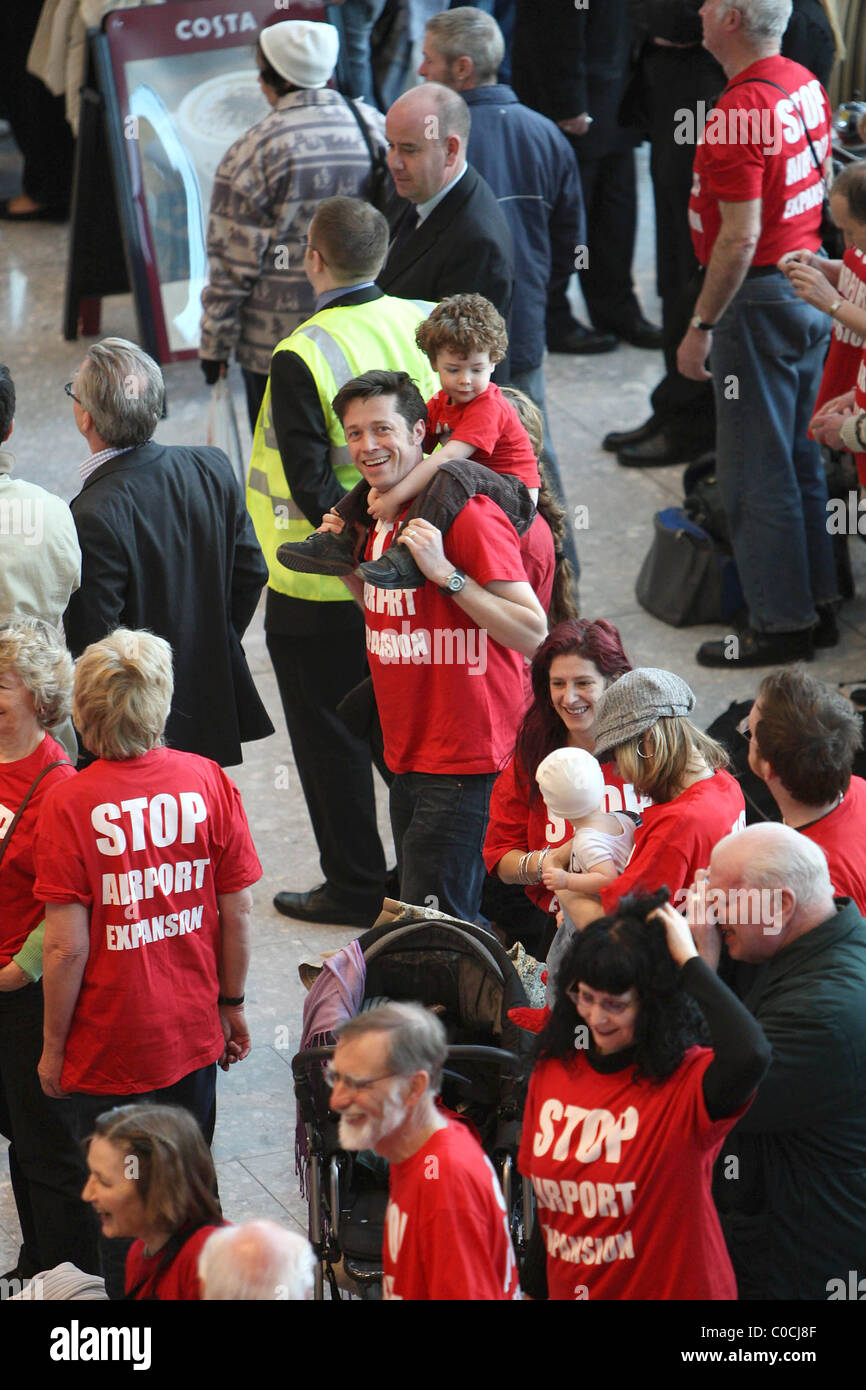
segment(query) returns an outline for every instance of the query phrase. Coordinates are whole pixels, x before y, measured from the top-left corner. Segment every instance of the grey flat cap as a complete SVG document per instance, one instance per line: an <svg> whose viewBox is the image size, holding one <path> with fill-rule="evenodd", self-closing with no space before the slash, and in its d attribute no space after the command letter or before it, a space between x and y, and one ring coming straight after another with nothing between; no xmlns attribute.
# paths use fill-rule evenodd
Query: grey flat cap
<svg viewBox="0 0 866 1390"><path fill-rule="evenodd" d="M624 674L607 689L596 704L593 731L596 757L648 731L660 717L687 716L695 706L695 697L689 686L674 673L656 668L639 668Z"/></svg>

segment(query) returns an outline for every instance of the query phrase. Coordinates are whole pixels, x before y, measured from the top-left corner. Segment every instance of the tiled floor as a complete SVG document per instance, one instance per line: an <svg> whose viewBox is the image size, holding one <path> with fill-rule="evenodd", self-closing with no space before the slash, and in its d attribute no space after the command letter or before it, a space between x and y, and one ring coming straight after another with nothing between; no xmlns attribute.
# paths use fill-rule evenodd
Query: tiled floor
<svg viewBox="0 0 866 1390"><path fill-rule="evenodd" d="M278 916L270 902L278 887L310 888L320 881L316 849L296 775L264 641L261 607L245 642L253 670L278 732L271 739L248 747L246 762L236 771L265 873L256 891L255 938L247 998L254 1048L249 1060L219 1078L219 1113L214 1146L226 1216L235 1221L255 1215L305 1223L294 1172L291 1055L297 1043L304 992L297 975L297 962L346 943L354 933L348 929L305 926ZM549 403L553 433L571 505L588 507L588 527L576 535L583 569L581 588L583 614L608 617L619 625L633 663L670 666L692 684L698 698L696 717L705 727L732 699L748 697L758 683L753 675L709 672L695 665L694 650L707 631L674 630L648 617L635 602L634 580L651 538L653 512L681 497L681 468L625 472L598 445L607 429L630 427L646 418L648 396L660 373L661 354L626 347L597 358L554 357L548 361ZM61 316L66 264L67 228L38 224L16 227L0 224L0 358L10 366L19 392L14 439L20 474L70 499L78 489L76 465L86 452L61 387L80 363L84 345L61 339ZM814 671L828 681L866 682L866 554L861 540L850 541L861 594L844 608L842 644L819 655ZM208 392L196 362L166 367L170 414L157 431L168 442L202 442L207 424ZM641 220L636 280L647 317L659 319L652 272L652 210L645 156L641 164ZM17 1249L17 1222L8 1177L0 1175L0 1270L13 1264ZM135 338L137 329L131 299L119 296L103 304L102 333ZM14 154L0 140L0 198L16 191ZM386 845L390 841L385 800L380 786L380 824ZM245 417L239 372L232 372L239 415Z"/></svg>

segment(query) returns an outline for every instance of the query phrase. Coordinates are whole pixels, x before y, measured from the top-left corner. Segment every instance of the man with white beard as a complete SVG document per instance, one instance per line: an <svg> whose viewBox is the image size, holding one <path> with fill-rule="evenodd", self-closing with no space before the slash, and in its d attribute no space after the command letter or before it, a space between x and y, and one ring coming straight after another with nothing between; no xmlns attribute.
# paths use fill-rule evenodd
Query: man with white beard
<svg viewBox="0 0 866 1390"><path fill-rule="evenodd" d="M493 1167L469 1129L437 1106L436 1098L447 1051L446 1032L437 1017L418 1004L389 1003L354 1017L338 1030L338 1042L325 1076L332 1088L331 1109L340 1114L339 1143L346 1150L371 1149L389 1161L389 1195L383 1245L383 1298L409 1300L519 1300L520 1293L506 1207Z"/></svg>

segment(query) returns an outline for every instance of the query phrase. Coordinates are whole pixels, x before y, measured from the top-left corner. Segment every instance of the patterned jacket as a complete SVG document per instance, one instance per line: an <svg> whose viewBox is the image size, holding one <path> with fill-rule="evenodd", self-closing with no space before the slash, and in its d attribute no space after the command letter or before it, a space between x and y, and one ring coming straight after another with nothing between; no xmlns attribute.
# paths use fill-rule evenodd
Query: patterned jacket
<svg viewBox="0 0 866 1390"><path fill-rule="evenodd" d="M333 89L293 91L280 98L270 113L237 140L222 158L214 182L207 233L210 279L202 294L201 357L227 361L233 349L242 367L266 376L275 344L290 335L314 311L314 294L303 270L304 237L319 200L334 195L359 196L370 172L370 158L364 138L344 99ZM384 146L384 117L363 104L360 111L372 134Z"/></svg>

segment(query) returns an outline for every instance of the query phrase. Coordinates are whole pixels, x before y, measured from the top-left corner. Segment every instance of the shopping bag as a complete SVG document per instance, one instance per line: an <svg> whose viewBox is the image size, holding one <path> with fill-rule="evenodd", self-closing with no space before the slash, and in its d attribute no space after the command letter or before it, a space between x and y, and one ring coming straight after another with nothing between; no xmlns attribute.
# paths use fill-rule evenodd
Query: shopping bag
<svg viewBox="0 0 866 1390"><path fill-rule="evenodd" d="M239 431L230 388L226 377L220 377L211 391L211 401L207 435L207 443L222 450L228 457L242 487L246 488L246 462L241 449Z"/></svg>

